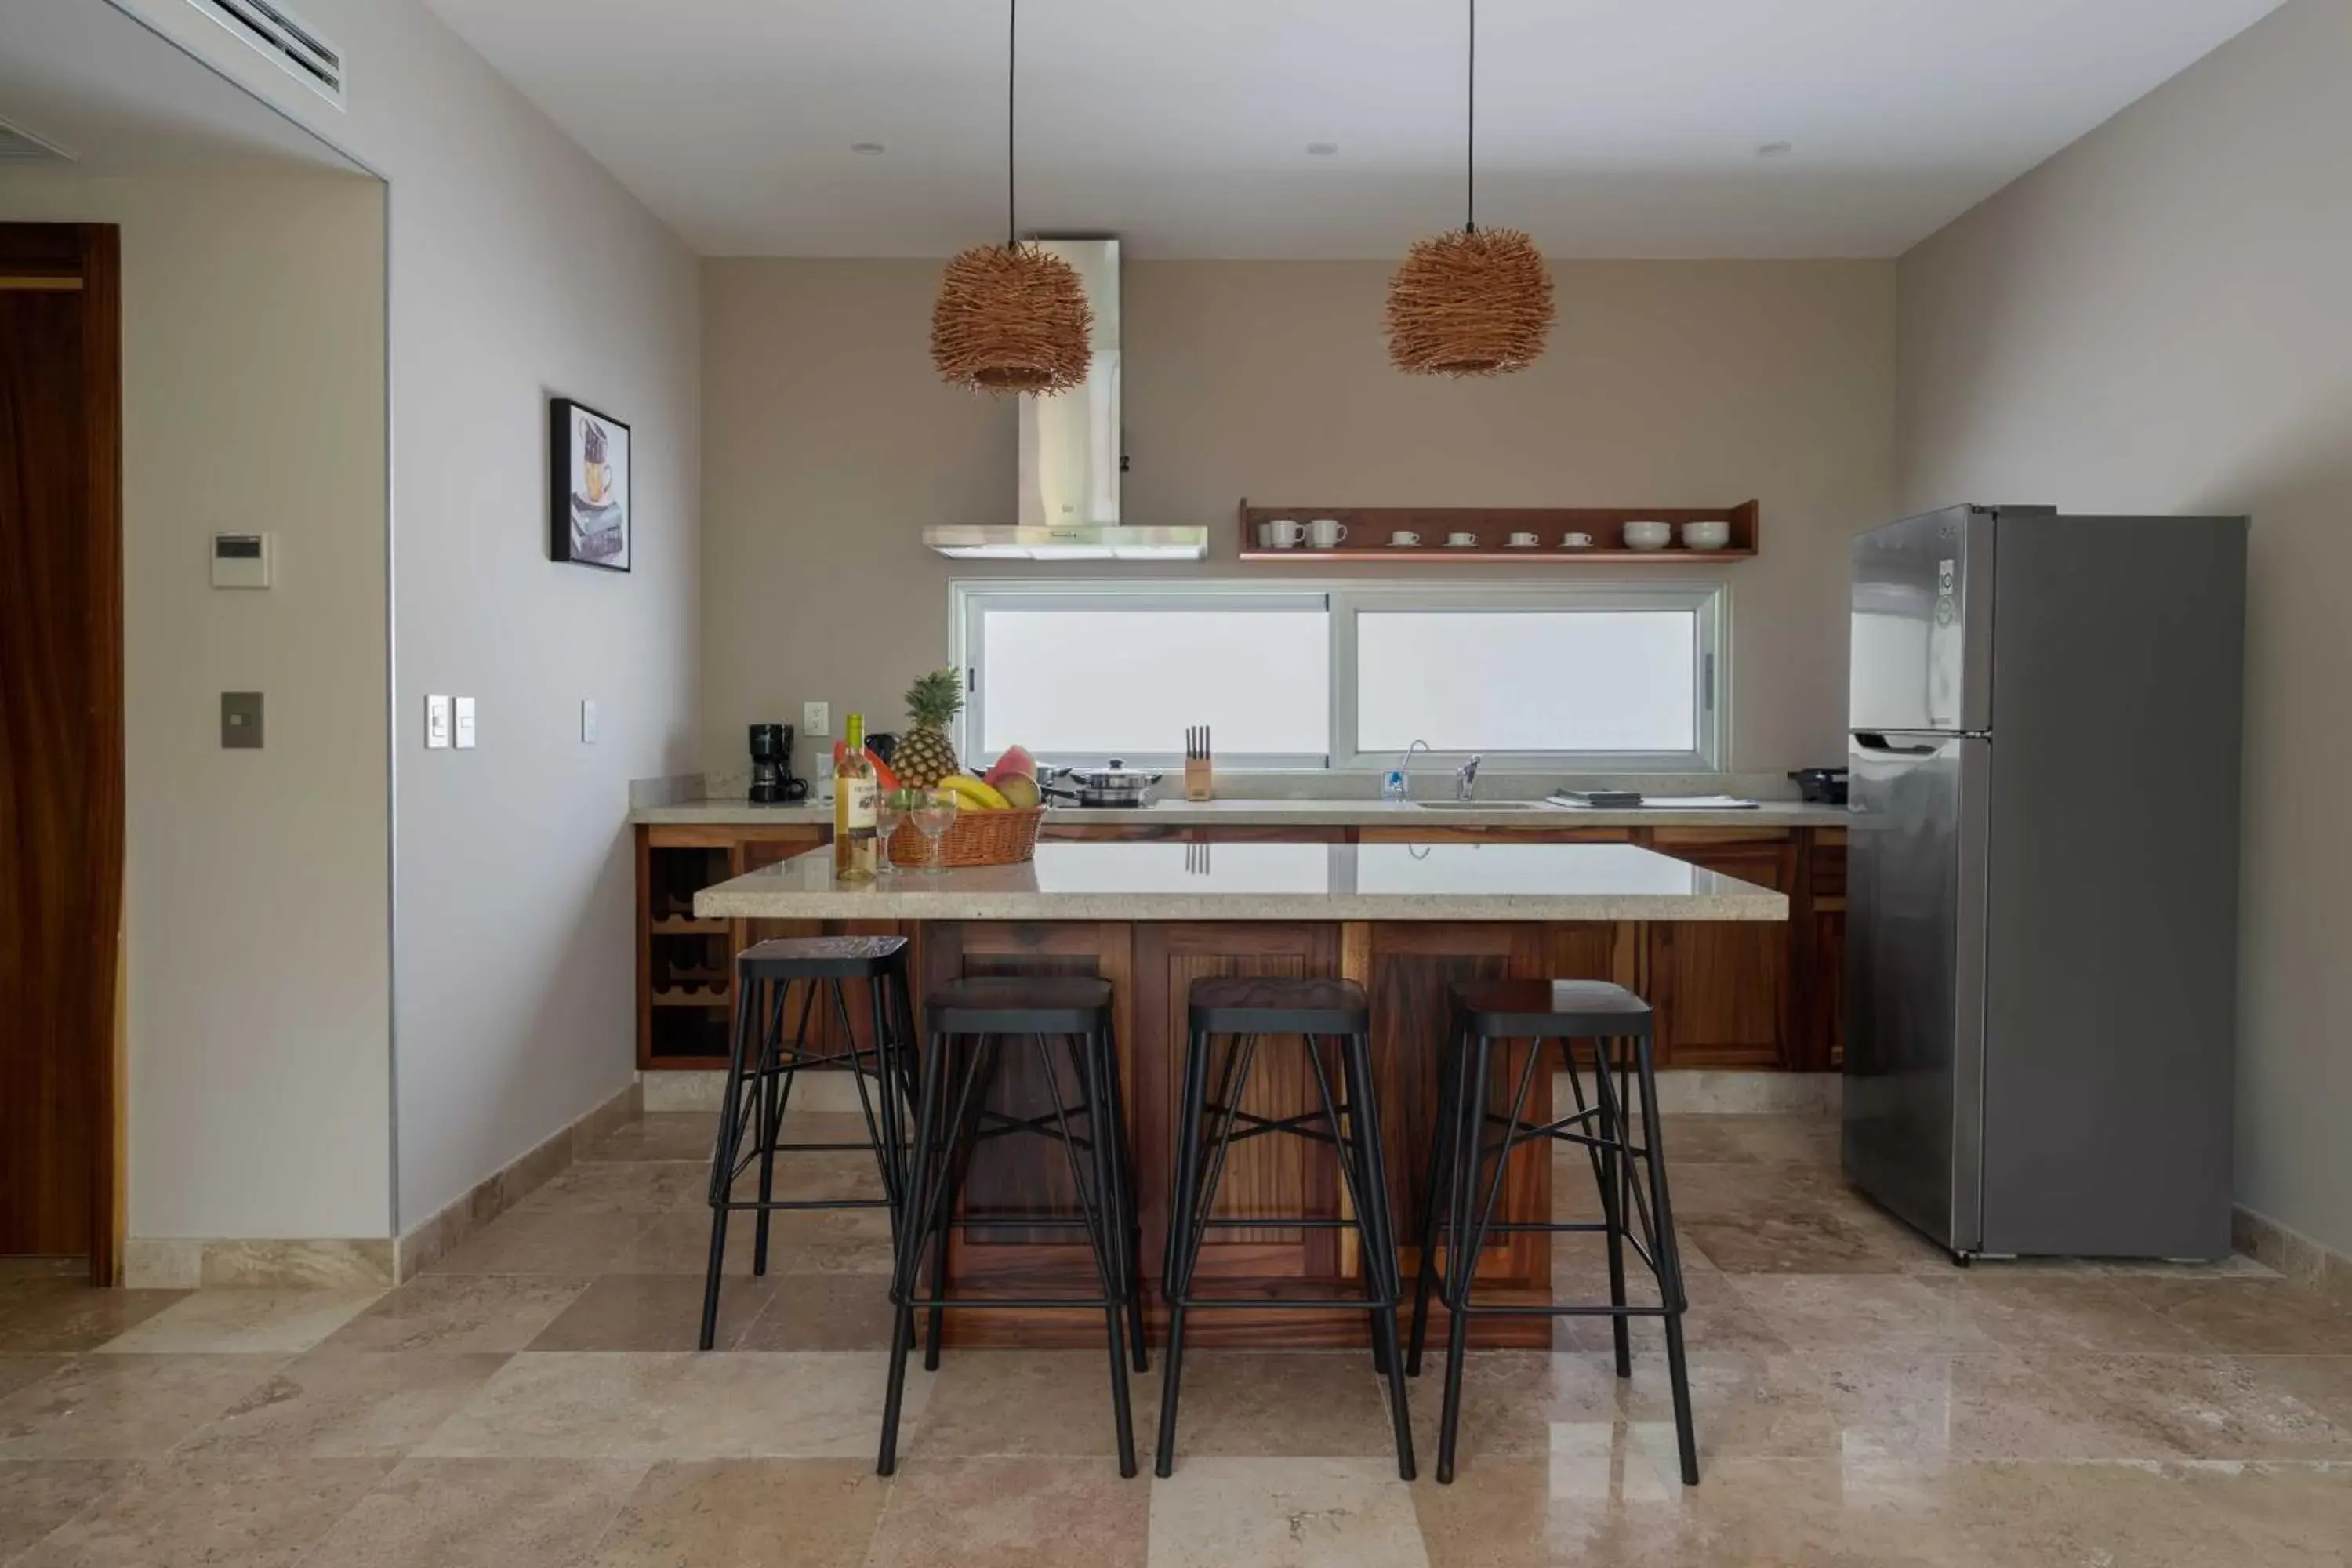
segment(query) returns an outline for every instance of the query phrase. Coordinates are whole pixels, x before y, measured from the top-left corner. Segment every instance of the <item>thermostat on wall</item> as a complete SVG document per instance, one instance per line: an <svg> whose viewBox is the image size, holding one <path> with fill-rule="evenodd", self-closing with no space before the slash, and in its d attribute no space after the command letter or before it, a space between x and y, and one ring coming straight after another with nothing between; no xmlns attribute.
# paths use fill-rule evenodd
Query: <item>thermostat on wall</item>
<svg viewBox="0 0 2352 1568"><path fill-rule="evenodd" d="M265 533L221 533L212 536L211 580L213 587L264 589L271 586L274 536Z"/></svg>

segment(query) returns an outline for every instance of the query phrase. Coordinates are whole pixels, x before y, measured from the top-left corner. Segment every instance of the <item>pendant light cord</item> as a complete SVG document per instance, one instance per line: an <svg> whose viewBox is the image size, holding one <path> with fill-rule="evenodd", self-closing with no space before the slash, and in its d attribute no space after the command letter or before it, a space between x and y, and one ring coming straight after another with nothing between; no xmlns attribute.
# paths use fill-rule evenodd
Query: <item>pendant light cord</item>
<svg viewBox="0 0 2352 1568"><path fill-rule="evenodd" d="M1465 97L1465 184L1466 193L1465 234L1475 234L1475 112L1476 0L1468 0L1468 26L1467 77Z"/></svg>
<svg viewBox="0 0 2352 1568"><path fill-rule="evenodd" d="M1007 250L1014 248L1017 242L1015 127L1017 51L1017 0L1008 0L1007 182Z"/></svg>

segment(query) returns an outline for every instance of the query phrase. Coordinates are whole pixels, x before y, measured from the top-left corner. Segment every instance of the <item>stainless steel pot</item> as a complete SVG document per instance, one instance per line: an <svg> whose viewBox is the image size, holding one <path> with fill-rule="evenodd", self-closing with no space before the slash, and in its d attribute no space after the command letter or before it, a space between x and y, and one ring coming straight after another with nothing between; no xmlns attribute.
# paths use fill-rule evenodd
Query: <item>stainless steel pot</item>
<svg viewBox="0 0 2352 1568"><path fill-rule="evenodd" d="M1106 768L1095 770L1078 769L1049 770L1047 779L1041 783L1041 790L1049 798L1067 801L1085 809L1138 808L1150 805L1152 787L1160 782L1164 774L1127 770L1121 759L1112 758Z"/></svg>

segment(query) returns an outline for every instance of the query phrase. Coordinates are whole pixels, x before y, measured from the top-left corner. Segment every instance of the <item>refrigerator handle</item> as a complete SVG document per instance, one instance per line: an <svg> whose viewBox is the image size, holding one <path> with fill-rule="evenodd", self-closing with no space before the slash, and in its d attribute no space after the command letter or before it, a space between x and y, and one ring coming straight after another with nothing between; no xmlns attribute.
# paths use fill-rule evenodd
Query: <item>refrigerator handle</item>
<svg viewBox="0 0 2352 1568"><path fill-rule="evenodd" d="M1864 750L1895 755L1923 756L1935 754L1938 748L1933 744L1895 744L1890 742L1885 733L1856 731L1853 736L1854 741Z"/></svg>

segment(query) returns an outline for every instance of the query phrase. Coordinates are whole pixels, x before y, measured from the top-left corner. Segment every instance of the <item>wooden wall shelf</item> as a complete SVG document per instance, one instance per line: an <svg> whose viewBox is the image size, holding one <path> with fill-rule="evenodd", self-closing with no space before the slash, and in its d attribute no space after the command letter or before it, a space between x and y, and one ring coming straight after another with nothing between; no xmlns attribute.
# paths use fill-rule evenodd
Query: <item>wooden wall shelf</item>
<svg viewBox="0 0 2352 1568"><path fill-rule="evenodd" d="M1430 562L1563 565L1591 563L1685 564L1753 558L1761 545L1759 504L1754 499L1728 509L1614 508L1536 508L1523 509L1281 507L1252 506L1244 498L1239 509L1239 558L1245 562ZM1337 519L1347 529L1347 539L1336 548L1268 548L1258 543L1257 526L1280 518L1305 522L1322 518ZM1659 550L1633 550L1622 545L1622 525L1633 520L1656 520L1675 526L1677 542ZM1683 522L1722 520L1731 528L1729 544L1718 550L1686 550L1678 541ZM1561 548L1560 538L1570 531L1592 535L1593 545L1584 548ZM1536 547L1511 547L1507 538L1517 531L1534 532L1540 542ZM1469 532L1478 542L1473 546L1448 546L1446 537L1454 532ZM1399 531L1419 533L1419 544L1396 546L1388 542Z"/></svg>

